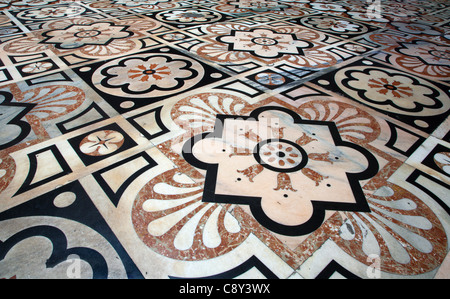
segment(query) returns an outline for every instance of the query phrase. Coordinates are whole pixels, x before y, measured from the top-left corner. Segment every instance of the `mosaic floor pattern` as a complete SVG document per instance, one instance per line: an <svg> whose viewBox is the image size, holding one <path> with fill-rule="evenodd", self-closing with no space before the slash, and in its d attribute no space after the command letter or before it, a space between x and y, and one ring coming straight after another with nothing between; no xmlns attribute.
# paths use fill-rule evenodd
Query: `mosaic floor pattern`
<svg viewBox="0 0 450 299"><path fill-rule="evenodd" d="M282 278L450 278L449 234L450 230L450 2L443 0L420 1L304 0L114 0L110 1L0 0L0 278Z"/></svg>

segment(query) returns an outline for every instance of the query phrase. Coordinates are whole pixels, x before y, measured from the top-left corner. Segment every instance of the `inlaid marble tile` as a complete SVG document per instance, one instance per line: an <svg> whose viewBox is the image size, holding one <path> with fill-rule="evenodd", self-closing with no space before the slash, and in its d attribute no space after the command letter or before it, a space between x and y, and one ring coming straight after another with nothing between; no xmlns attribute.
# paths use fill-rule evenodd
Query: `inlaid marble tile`
<svg viewBox="0 0 450 299"><path fill-rule="evenodd" d="M448 4L441 1L337 1L228 0L194 1L140 0L82 1L34 0L0 2L0 236L0 278L246 278L292 279L301 278L448 278L450 215L450 129Z"/></svg>

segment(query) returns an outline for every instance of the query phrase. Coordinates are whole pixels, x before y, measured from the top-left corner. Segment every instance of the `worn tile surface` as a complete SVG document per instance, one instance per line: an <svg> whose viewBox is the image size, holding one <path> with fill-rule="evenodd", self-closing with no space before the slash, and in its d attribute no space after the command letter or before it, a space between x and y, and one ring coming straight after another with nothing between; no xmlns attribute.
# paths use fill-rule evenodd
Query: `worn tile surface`
<svg viewBox="0 0 450 299"><path fill-rule="evenodd" d="M111 1L2 0L0 7L0 278L333 278L337 277L362 278L450 278L449 236L450 228L450 34L448 1L380 1L345 0L339 1L289 0L179 0L115 0Z"/></svg>

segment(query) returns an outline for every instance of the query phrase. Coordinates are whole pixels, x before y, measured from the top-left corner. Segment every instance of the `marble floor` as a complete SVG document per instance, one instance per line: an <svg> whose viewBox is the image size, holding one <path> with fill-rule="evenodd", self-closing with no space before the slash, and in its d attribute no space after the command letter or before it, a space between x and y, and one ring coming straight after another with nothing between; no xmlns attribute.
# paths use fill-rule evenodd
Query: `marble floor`
<svg viewBox="0 0 450 299"><path fill-rule="evenodd" d="M114 0L110 1L0 0L0 278L8 278L416 278L450 278L450 97L450 3L445 0L339 0Z"/></svg>

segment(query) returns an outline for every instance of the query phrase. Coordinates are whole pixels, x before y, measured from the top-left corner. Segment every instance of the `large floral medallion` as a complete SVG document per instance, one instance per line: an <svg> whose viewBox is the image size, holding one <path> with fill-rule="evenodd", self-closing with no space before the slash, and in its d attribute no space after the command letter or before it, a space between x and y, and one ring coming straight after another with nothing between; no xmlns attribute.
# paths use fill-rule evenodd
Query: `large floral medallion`
<svg viewBox="0 0 450 299"><path fill-rule="evenodd" d="M407 42L401 42L396 46L387 50L396 54L391 59L401 67L409 71L432 78L447 81L450 74L450 46L443 44L437 44L432 42L420 40L414 40Z"/></svg>
<svg viewBox="0 0 450 299"><path fill-rule="evenodd" d="M36 21L57 19L68 18L77 16L82 14L86 11L85 7L75 4L69 4L65 5L61 5L45 6L41 8L37 7L25 10L20 11L17 15L19 19L27 21Z"/></svg>
<svg viewBox="0 0 450 299"><path fill-rule="evenodd" d="M291 1L284 1L262 0L233 0L231 1L222 1L219 5L212 7L216 10L229 14L236 14L238 15L248 13L263 13L270 12L271 14L287 16L301 16L306 13L301 8L303 3L299 4Z"/></svg>
<svg viewBox="0 0 450 299"><path fill-rule="evenodd" d="M298 40L294 34L281 34L268 29L253 29L249 31L235 31L233 30L229 36L222 36L218 38L219 41L224 43L229 44L229 51L240 51L252 53L252 55L265 58L276 58L281 57L285 54L298 54L303 55L303 49L313 47L313 43L306 41Z"/></svg>
<svg viewBox="0 0 450 299"><path fill-rule="evenodd" d="M166 23L179 25L183 26L190 25L206 24L218 21L222 18L221 14L216 12L204 9L182 9L178 10L170 10L161 12L155 15L156 19L162 22Z"/></svg>
<svg viewBox="0 0 450 299"><path fill-rule="evenodd" d="M47 38L40 42L42 43L53 44L60 49L72 49L82 47L86 45L108 45L112 40L125 38L133 35L134 34L126 29L130 26L113 25L115 23L105 22L98 22L87 25L71 25L67 28L48 31L42 34Z"/></svg>
<svg viewBox="0 0 450 299"><path fill-rule="evenodd" d="M450 70L450 48L448 45L448 40L443 32L439 32L432 27L421 24L408 24L395 22L396 29L407 33L414 34L414 37L408 36L401 36L387 32L372 34L369 38L376 43L388 46L377 58L394 66L425 78L442 81L448 81Z"/></svg>
<svg viewBox="0 0 450 299"><path fill-rule="evenodd" d="M79 56L102 58L106 57L111 58L118 55L123 55L133 50L138 48L142 45L139 39L144 36L145 31L161 25L156 21L136 19L130 19L126 21L106 22L98 22L95 18L85 17L58 19L44 24L45 31L41 31L39 35L28 35L2 44L2 50L11 54L32 54L45 51L49 48L57 54L71 52L76 52Z"/></svg>
<svg viewBox="0 0 450 299"><path fill-rule="evenodd" d="M370 255L377 255L382 259L381 270L387 273L420 274L431 271L440 265L445 256L446 236L440 221L427 205L409 191L389 181L402 163L398 160L374 146L385 133L377 118L353 104L327 99L306 101L297 108L289 107L274 97L255 105L247 105L244 99L225 93L202 93L183 98L171 108L172 121L186 131L181 137L157 146L178 166L155 176L139 192L133 205L132 220L137 235L153 251L170 258L184 261L209 260L235 251L253 235L276 253L293 268L297 269L326 243L332 242L363 265L371 266ZM440 149L434 160L444 168L449 162ZM325 220L318 217L325 208ZM283 243L293 245L288 249ZM307 221L312 212L312 221ZM187 158L187 163L179 154Z"/></svg>
<svg viewBox="0 0 450 299"><path fill-rule="evenodd" d="M292 111L277 107L263 107L253 111L248 117L218 115L214 132L195 136L183 146L183 156L191 164L207 171L202 201L209 202L248 205L252 214L259 223L272 231L283 235L294 236L308 234L320 227L325 217L325 210L369 211L365 197L358 181L369 178L378 172L378 162L372 154L356 144L343 141L334 123L304 120ZM334 196L330 197L330 191Z"/></svg>
<svg viewBox="0 0 450 299"><path fill-rule="evenodd" d="M321 49L326 46L319 41L326 38L321 34L315 31L304 28L291 26L277 27L276 30L261 27L253 28L243 25L225 23L203 27L202 30L209 34L208 43L202 45L195 49L196 53L206 59L221 63L234 63L249 60L253 60L261 62L265 64L271 64L280 61L287 62L296 66L300 66L316 68L321 68L335 64L338 61L332 53Z"/></svg>

